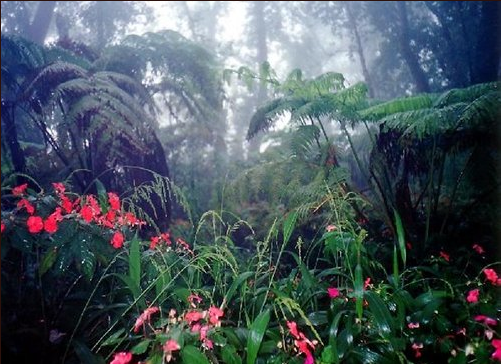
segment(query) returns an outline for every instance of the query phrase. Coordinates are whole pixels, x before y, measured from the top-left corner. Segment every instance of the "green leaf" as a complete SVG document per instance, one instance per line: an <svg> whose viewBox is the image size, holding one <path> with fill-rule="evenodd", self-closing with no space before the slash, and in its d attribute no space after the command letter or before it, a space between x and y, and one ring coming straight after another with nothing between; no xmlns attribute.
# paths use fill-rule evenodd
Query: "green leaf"
<svg viewBox="0 0 501 364"><path fill-rule="evenodd" d="M405 268L406 262L406 252L405 239L405 235L401 219L399 213L394 208L395 223L397 231L397 235L400 251L401 256L403 263L404 268Z"/></svg>
<svg viewBox="0 0 501 364"><path fill-rule="evenodd" d="M54 264L56 260L58 255L58 251L56 247L55 247L51 249L42 257L39 269L39 273L42 277Z"/></svg>
<svg viewBox="0 0 501 364"><path fill-rule="evenodd" d="M233 282L227 292L223 301L227 303L231 301L235 292L240 285L249 278L254 275L254 272L244 272L239 275Z"/></svg>
<svg viewBox="0 0 501 364"><path fill-rule="evenodd" d="M355 302L357 317L362 320L363 310L363 285L364 285L362 268L360 264L357 264L356 268L355 269L355 280L354 285L356 302Z"/></svg>
<svg viewBox="0 0 501 364"><path fill-rule="evenodd" d="M125 331L126 330L122 328L114 333L104 341L101 345L102 346L107 346L114 345L121 341L123 338L121 337L122 335Z"/></svg>
<svg viewBox="0 0 501 364"><path fill-rule="evenodd" d="M222 348L222 359L225 364L239 364L243 363L241 358L236 351L234 347L230 345L227 345Z"/></svg>
<svg viewBox="0 0 501 364"><path fill-rule="evenodd" d="M131 350L132 353L137 355L145 353L151 341L150 339L145 339L133 347Z"/></svg>
<svg viewBox="0 0 501 364"><path fill-rule="evenodd" d="M80 246L80 257L81 269L88 281L92 280L94 274L96 259L95 255L89 248L87 244L82 243L78 246Z"/></svg>
<svg viewBox="0 0 501 364"><path fill-rule="evenodd" d="M186 364L210 364L209 360L207 358L199 349L194 346L188 345L183 348L181 352L181 358L183 363Z"/></svg>
<svg viewBox="0 0 501 364"><path fill-rule="evenodd" d="M284 223L283 229L284 243L285 244L287 243L290 238L291 235L296 223L298 215L298 211L292 211L287 217Z"/></svg>
<svg viewBox="0 0 501 364"><path fill-rule="evenodd" d="M373 316L375 323L378 327L380 333L384 336L390 334L393 328L393 320L388 308L382 299L374 292L370 291L365 293L369 305L368 306L369 311Z"/></svg>
<svg viewBox="0 0 501 364"><path fill-rule="evenodd" d="M140 288L141 268L140 243L136 235L132 240L130 245L129 256L129 276L136 286Z"/></svg>
<svg viewBox="0 0 501 364"><path fill-rule="evenodd" d="M258 352L270 319L270 312L268 308L266 311L260 313L251 326L247 342L247 364L254 364L256 360Z"/></svg>
<svg viewBox="0 0 501 364"><path fill-rule="evenodd" d="M152 356L149 357L147 361L148 364L162 364L163 362L163 357L162 355L157 353Z"/></svg>

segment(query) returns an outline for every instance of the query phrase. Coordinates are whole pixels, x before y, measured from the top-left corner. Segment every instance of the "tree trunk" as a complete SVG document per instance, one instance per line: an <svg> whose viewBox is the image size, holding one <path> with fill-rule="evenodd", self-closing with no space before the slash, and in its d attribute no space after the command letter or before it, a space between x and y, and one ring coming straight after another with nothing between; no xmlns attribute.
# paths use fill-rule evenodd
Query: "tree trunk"
<svg viewBox="0 0 501 364"><path fill-rule="evenodd" d="M360 35L358 31L358 28L356 20L352 10L350 2L345 2L344 7L346 11L355 39L357 47L357 52L359 56L360 62L362 69L363 75L368 88L368 93L371 98L375 97L373 91L371 78L367 67L364 53L363 49Z"/></svg>
<svg viewBox="0 0 501 364"><path fill-rule="evenodd" d="M49 29L54 12L57 1L39 1L38 7L34 18L30 26L28 31L27 38L38 44L43 45Z"/></svg>
<svg viewBox="0 0 501 364"><path fill-rule="evenodd" d="M430 92L430 89L427 77L420 65L417 56L412 51L410 45L410 30L407 15L406 1L399 1L397 3L400 26L400 31L398 38L401 53L408 66L411 73L415 81L417 90L419 92Z"/></svg>
<svg viewBox="0 0 501 364"><path fill-rule="evenodd" d="M476 46L474 50L474 58L476 61L472 79L472 83L480 83L494 81L498 79L501 46L499 33L501 29L499 23L500 15L500 6L498 2L482 2L478 35Z"/></svg>
<svg viewBox="0 0 501 364"><path fill-rule="evenodd" d="M253 28L256 38L256 61L259 68L263 62L267 61L268 57L267 40L267 30L265 18L265 9L266 2L262 1L254 1L252 10L254 19L253 24ZM267 84L261 79L258 91L254 103L254 109L262 106L267 97ZM262 134L257 134L249 142L249 156L252 154L257 155L259 151L262 139Z"/></svg>

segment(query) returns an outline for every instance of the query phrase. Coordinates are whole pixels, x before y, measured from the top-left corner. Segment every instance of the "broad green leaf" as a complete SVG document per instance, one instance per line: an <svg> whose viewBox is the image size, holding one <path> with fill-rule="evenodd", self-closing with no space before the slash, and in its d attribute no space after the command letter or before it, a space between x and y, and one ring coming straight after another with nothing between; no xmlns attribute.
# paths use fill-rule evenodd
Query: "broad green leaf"
<svg viewBox="0 0 501 364"><path fill-rule="evenodd" d="M254 364L256 360L258 352L262 342L264 335L270 319L270 312L268 308L266 311L261 312L252 324L249 333L247 343L247 364Z"/></svg>
<svg viewBox="0 0 501 364"><path fill-rule="evenodd" d="M357 317L362 320L363 310L363 285L364 285L362 268L360 264L357 264L355 270L355 278L354 287L356 302L355 302Z"/></svg>
<svg viewBox="0 0 501 364"><path fill-rule="evenodd" d="M58 255L58 251L56 247L55 247L51 249L42 257L40 265L39 272L40 276L43 276L54 264L56 260Z"/></svg>
<svg viewBox="0 0 501 364"><path fill-rule="evenodd" d="M150 339L145 339L133 347L131 350L132 353L137 355L145 353L151 341Z"/></svg>
<svg viewBox="0 0 501 364"><path fill-rule="evenodd" d="M151 356L147 359L147 363L150 364L162 364L163 362L163 357L162 355L157 353L152 356Z"/></svg>
<svg viewBox="0 0 501 364"><path fill-rule="evenodd" d="M401 256L404 268L405 268L406 262L406 250L405 239L405 235L402 222L399 213L394 208L395 223L397 231L397 235L400 251Z"/></svg>
<svg viewBox="0 0 501 364"><path fill-rule="evenodd" d="M222 349L221 353L222 355L222 359L225 364L239 364L243 363L241 358L236 351L236 350L233 346L229 345L225 345Z"/></svg>
<svg viewBox="0 0 501 364"><path fill-rule="evenodd" d="M235 292L240 285L249 278L254 275L254 272L244 272L239 275L233 282L227 292L223 301L227 303L231 301Z"/></svg>
<svg viewBox="0 0 501 364"><path fill-rule="evenodd" d="M122 339L122 335L125 331L125 329L121 328L123 329L120 329L114 333L104 341L101 345L102 346L107 346L114 345L121 341Z"/></svg>
<svg viewBox="0 0 501 364"><path fill-rule="evenodd" d="M88 245L84 243L80 243L80 248L79 257L82 271L89 282L92 280L94 274L96 259L95 254L90 250Z"/></svg>
<svg viewBox="0 0 501 364"><path fill-rule="evenodd" d="M289 214L285 220L283 228L284 244L286 244L290 238L291 235L296 223L298 215L298 211L294 211Z"/></svg>
<svg viewBox="0 0 501 364"><path fill-rule="evenodd" d="M392 263L393 273L393 282L395 286L395 287L399 287L399 268L398 263L397 248L395 244L394 243L393 250L393 259Z"/></svg>
<svg viewBox="0 0 501 364"><path fill-rule="evenodd" d="M101 364L102 362L90 349L86 344L79 340L74 339L72 343L73 347L75 350L75 352L81 363L92 364Z"/></svg>
<svg viewBox="0 0 501 364"><path fill-rule="evenodd" d="M129 276L136 286L140 288L141 268L140 243L136 235L132 240L130 244L129 257Z"/></svg>
<svg viewBox="0 0 501 364"><path fill-rule="evenodd" d="M199 349L194 346L188 345L183 348L181 352L181 358L183 363L186 364L210 364L209 360L207 358Z"/></svg>
<svg viewBox="0 0 501 364"><path fill-rule="evenodd" d="M380 333L384 336L388 335L392 331L393 327L393 320L388 308L382 299L374 292L368 291L365 296L366 296L368 303L368 310L373 316L375 324L378 326Z"/></svg>

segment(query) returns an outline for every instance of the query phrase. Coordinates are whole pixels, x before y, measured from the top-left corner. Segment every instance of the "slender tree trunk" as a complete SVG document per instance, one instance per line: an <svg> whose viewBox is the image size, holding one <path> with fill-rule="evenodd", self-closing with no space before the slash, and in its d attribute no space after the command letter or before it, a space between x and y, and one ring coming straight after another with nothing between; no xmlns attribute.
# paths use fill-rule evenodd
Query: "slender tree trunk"
<svg viewBox="0 0 501 364"><path fill-rule="evenodd" d="M265 18L265 9L266 1L253 1L253 17L254 19L253 30L256 36L256 42L257 48L256 59L258 67L268 59L267 36L267 28ZM262 106L267 97L267 86L264 81L260 81L259 89L254 102L255 108ZM259 153L259 149L262 141L262 134L257 134L249 142L249 155Z"/></svg>
<svg viewBox="0 0 501 364"><path fill-rule="evenodd" d="M498 80L498 75L500 62L501 44L501 38L499 33L501 29L499 24L501 12L500 11L501 8L498 2L488 2L486 1L481 3L480 28L474 52L476 61L472 79L473 83L478 83L494 81Z"/></svg>
<svg viewBox="0 0 501 364"><path fill-rule="evenodd" d="M357 47L357 52L359 56L361 66L365 81L367 85L368 89L368 93L371 98L375 96L373 91L371 78L366 64L366 61L363 49L360 35L358 29L357 23L350 4L349 2L344 2L344 7L346 11L355 39Z"/></svg>
<svg viewBox="0 0 501 364"><path fill-rule="evenodd" d="M38 44L43 45L49 29L54 12L57 1L39 1L38 7L34 18L32 22L29 27L27 37L31 40Z"/></svg>
<svg viewBox="0 0 501 364"><path fill-rule="evenodd" d="M2 128L2 132L5 133L8 146L9 146L12 162L15 172L22 173L26 173L26 163L24 153L20 145L18 138L17 129L15 121L14 112L14 106L2 102L1 115L2 113L2 123L5 123L5 128Z"/></svg>
<svg viewBox="0 0 501 364"><path fill-rule="evenodd" d="M410 45L410 30L407 15L407 7L405 1L398 1L397 3L400 26L399 42L400 50L404 59L406 62L415 81L417 90L419 92L429 92L430 89L427 77L419 63L417 55L412 52Z"/></svg>

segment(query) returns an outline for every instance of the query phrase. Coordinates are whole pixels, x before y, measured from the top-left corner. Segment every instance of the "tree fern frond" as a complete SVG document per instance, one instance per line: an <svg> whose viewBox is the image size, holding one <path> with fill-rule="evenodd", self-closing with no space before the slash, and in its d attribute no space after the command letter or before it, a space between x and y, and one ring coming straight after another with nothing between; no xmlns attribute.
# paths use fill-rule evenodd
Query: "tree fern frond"
<svg viewBox="0 0 501 364"><path fill-rule="evenodd" d="M261 131L265 131L272 127L274 123L277 116L282 114L285 110L280 107L285 99L279 98L274 100L273 100L257 110L252 117L249 126L247 134L247 140L249 140Z"/></svg>
<svg viewBox="0 0 501 364"><path fill-rule="evenodd" d="M438 97L434 103L433 107L440 108L454 103L465 102L471 102L490 91L500 91L501 82L492 82L488 83L478 84L465 88L459 89L452 89L443 93Z"/></svg>
<svg viewBox="0 0 501 364"><path fill-rule="evenodd" d="M317 140L320 135L320 129L315 125L304 125L300 126L290 134L289 145L293 157L296 157L304 159L311 153L313 145Z"/></svg>
<svg viewBox="0 0 501 364"><path fill-rule="evenodd" d="M461 128L468 127L479 127L483 129L490 128L492 124L498 123L501 119L501 92L497 86L477 98L466 107L458 119L457 126Z"/></svg>
<svg viewBox="0 0 501 364"><path fill-rule="evenodd" d="M426 108L431 108L437 97L437 94L422 94L416 96L396 99L373 106L363 110L359 111L359 115L363 118L374 120L377 120L383 117L400 112L416 110Z"/></svg>

